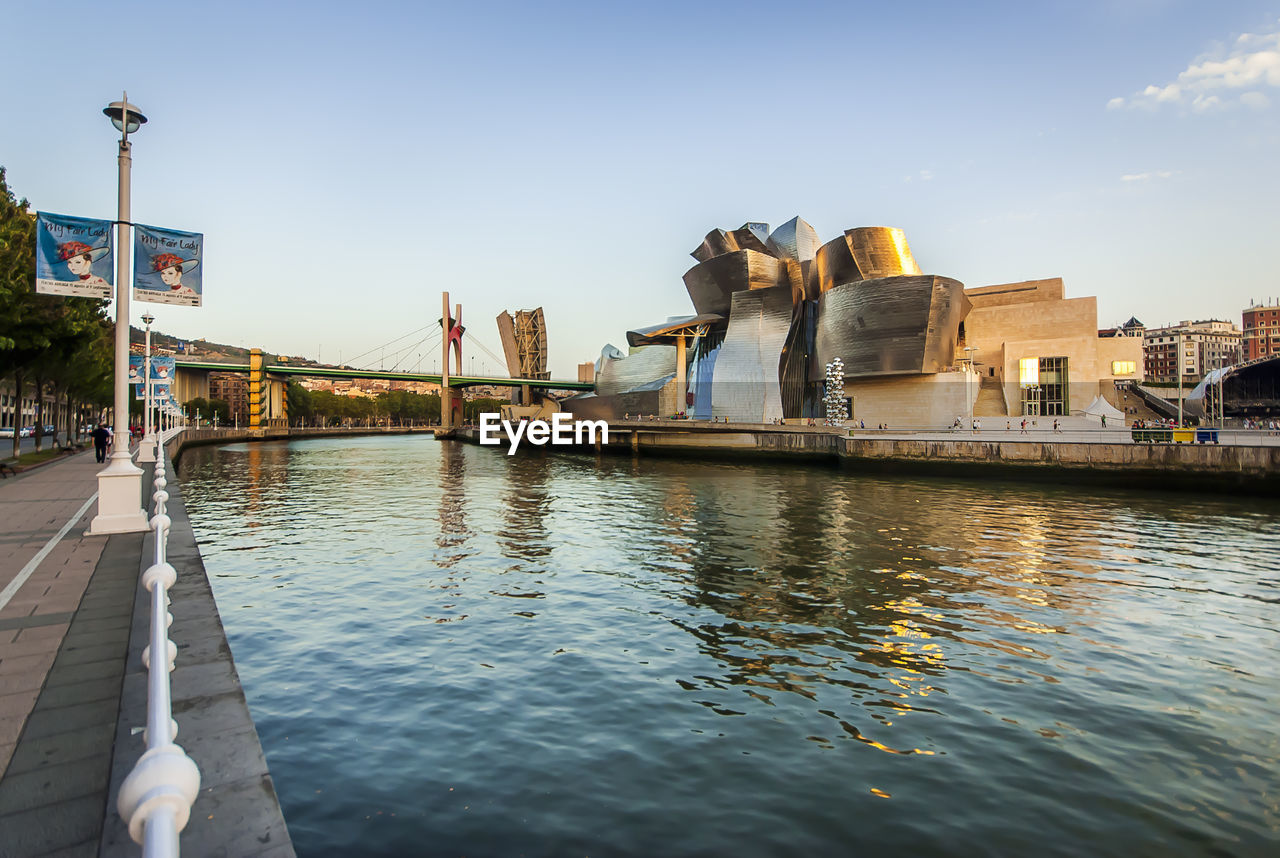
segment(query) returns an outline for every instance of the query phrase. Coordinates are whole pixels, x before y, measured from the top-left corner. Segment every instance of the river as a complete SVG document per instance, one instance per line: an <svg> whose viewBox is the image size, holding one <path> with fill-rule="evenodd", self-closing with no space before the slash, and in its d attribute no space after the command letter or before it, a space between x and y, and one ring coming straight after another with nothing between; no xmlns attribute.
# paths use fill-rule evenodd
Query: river
<svg viewBox="0 0 1280 858"><path fill-rule="evenodd" d="M834 468L518 452L401 436L242 444L187 450L179 467L183 493L294 844L300 856L761 856L883 854L931 855L1275 855L1280 833L1280 504L1257 499L954 480L859 477Z"/></svg>

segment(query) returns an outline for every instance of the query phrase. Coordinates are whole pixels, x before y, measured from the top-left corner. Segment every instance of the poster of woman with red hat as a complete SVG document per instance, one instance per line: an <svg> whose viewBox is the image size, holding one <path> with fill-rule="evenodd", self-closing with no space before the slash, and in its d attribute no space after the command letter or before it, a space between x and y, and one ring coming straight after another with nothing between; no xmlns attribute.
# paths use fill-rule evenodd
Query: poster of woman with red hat
<svg viewBox="0 0 1280 858"><path fill-rule="evenodd" d="M140 301L201 307L202 299L201 259L203 247L203 234L171 230L135 224L134 273L134 299Z"/></svg>
<svg viewBox="0 0 1280 858"><path fill-rule="evenodd" d="M38 212L37 217L36 291L40 293L109 299L113 278L111 222Z"/></svg>

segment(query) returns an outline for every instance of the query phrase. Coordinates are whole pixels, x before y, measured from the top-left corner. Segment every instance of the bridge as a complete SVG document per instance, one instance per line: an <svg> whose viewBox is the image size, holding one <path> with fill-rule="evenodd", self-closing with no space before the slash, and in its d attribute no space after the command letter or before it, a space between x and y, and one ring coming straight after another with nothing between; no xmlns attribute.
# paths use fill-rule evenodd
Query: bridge
<svg viewBox="0 0 1280 858"><path fill-rule="evenodd" d="M443 385L445 376L439 373L421 373L280 364L263 365L262 372L267 375L318 377L345 379L365 379L425 382ZM510 387L527 386L545 389L590 391L594 389L594 383L564 380L502 377L494 376L464 376L448 375L448 386L452 388L463 388L475 386L503 386ZM178 371L250 373L251 364L240 364L177 360L176 365Z"/></svg>
<svg viewBox="0 0 1280 858"><path fill-rule="evenodd" d="M281 363L267 365L261 349L251 349L248 364L177 360L172 394L181 402L209 395L208 374L212 372L248 374L249 429L257 429L273 420L288 419L284 380L292 376L338 379L379 380L436 384L441 388L441 420L444 430L462 423L462 389L477 386L494 386L522 388L527 392L534 389L592 391L595 383L534 377L509 376L505 377L465 375L462 371L462 345L465 329L461 324L462 306L449 307L449 293L442 294L442 315L438 322L444 372L438 373L374 370ZM506 363L512 372L542 372L542 366L529 367L516 355L517 344L504 338L504 349L508 351ZM475 342L483 351L497 359L483 344ZM545 344L542 357L545 362Z"/></svg>
<svg viewBox="0 0 1280 858"><path fill-rule="evenodd" d="M238 373L249 375L249 404L251 425L287 417L284 392L285 382L291 377L314 377L336 379L378 380L432 383L453 391L476 386L523 387L551 390L592 391L595 383L565 380L511 377L454 375L298 365L294 364L262 364L255 370L254 359L261 360L261 353L255 350L249 364L185 360L175 360L174 396L182 403L197 397L209 398L208 374L212 372ZM456 422L460 422L460 405L453 410Z"/></svg>

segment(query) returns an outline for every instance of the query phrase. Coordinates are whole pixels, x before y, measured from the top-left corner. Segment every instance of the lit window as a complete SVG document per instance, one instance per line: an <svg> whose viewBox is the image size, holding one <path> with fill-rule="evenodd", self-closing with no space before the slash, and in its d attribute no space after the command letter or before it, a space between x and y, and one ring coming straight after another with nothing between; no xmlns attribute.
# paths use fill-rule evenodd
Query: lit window
<svg viewBox="0 0 1280 858"><path fill-rule="evenodd" d="M1136 369L1136 361L1112 361L1112 376L1129 375L1135 374Z"/></svg>

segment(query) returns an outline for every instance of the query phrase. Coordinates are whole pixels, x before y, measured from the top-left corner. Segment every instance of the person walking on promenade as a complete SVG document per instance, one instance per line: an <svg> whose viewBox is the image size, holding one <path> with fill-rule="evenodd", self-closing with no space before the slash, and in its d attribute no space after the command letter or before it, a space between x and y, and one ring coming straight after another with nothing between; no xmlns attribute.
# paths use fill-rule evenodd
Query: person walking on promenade
<svg viewBox="0 0 1280 858"><path fill-rule="evenodd" d="M1106 414L1102 414L1101 417L1101 428L1105 429L1107 424Z"/></svg>
<svg viewBox="0 0 1280 858"><path fill-rule="evenodd" d="M99 424L91 434L94 444L96 461L100 463L105 462L106 451L111 434L105 426Z"/></svg>
<svg viewBox="0 0 1280 858"><path fill-rule="evenodd" d="M1053 429L1054 433L1061 433L1060 426L1060 421L1055 418L1053 425Z"/></svg>
<svg viewBox="0 0 1280 858"><path fill-rule="evenodd" d="M1027 434L1027 422L1024 416L1021 422L1021 430L1020 434Z"/></svg>

